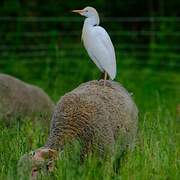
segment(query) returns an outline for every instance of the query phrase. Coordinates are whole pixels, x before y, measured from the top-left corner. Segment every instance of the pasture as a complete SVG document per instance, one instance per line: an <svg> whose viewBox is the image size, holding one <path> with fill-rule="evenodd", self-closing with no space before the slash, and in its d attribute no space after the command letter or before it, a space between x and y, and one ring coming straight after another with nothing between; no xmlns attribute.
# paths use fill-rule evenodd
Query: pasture
<svg viewBox="0 0 180 180"><path fill-rule="evenodd" d="M74 145L73 149L66 149L59 161L57 163L57 169L54 173L44 177L43 179L134 179L180 179L178 174L179 166L178 156L179 152L179 135L178 133L179 119L176 107L179 102L180 96L180 75L178 71L172 67L168 66L160 68L157 66L144 65L144 66L134 63L133 59L122 60L118 58L118 74L116 80L122 83L129 91L133 93L133 97L139 109L139 125L138 136L136 141L136 145L134 149L126 153L121 163L121 166L116 173L113 167L114 156L110 159L102 160L97 157L91 156L86 159L84 164L80 163L78 147ZM81 83L90 80L99 78L99 72L92 62L88 61L88 56L74 59L71 57L66 57L62 59L61 57L38 59L34 58L29 65L26 61L20 60L16 57L11 57L7 63L1 63L1 71L10 74L15 75L25 81L39 86L44 89L55 102L66 92L73 89ZM13 127L6 127L2 122L0 125L0 179L17 179L17 161L24 153L42 146L47 137L47 132L42 132L40 127L33 128L29 118L26 123L22 124L17 122Z"/></svg>

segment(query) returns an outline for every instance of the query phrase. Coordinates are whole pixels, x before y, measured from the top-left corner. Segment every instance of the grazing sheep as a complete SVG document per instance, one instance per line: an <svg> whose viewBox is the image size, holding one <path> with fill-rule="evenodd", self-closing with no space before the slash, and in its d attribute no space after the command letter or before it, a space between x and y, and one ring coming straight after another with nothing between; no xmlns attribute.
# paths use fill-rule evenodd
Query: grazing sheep
<svg viewBox="0 0 180 180"><path fill-rule="evenodd" d="M138 110L129 93L118 83L110 81L106 81L106 86L104 86L104 80L100 81L91 81L83 84L62 97L56 107L51 123L50 134L46 144L43 147L23 156L19 162L19 167L23 167L25 162L30 162L31 165L32 175L36 175L37 171L46 164L46 168L50 170L52 169L52 161L58 158L58 151L62 151L66 143L72 141L72 139L80 139L82 143L82 156L93 150L100 151L100 154L107 152L113 153L115 150L115 143L120 135L120 150L123 150L130 146L132 146L137 132L138 114Z"/></svg>
<svg viewBox="0 0 180 180"><path fill-rule="evenodd" d="M11 76L3 74L0 74L0 118L1 122L2 120L8 125L12 124L14 120L20 118L20 119L24 119L24 117L28 117L32 119L33 120L38 119L40 118L43 122L44 124L45 120L48 124L50 121L50 117L52 113L54 108L54 104L53 103L43 90L35 86L30 85L26 83Z"/></svg>

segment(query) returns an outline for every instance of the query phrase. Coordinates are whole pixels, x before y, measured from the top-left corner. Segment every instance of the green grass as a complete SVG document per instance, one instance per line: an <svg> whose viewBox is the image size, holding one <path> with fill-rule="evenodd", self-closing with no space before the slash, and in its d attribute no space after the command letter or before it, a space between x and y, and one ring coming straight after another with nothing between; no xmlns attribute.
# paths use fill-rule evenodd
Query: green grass
<svg viewBox="0 0 180 180"><path fill-rule="evenodd" d="M77 147L73 147L70 154L68 149L63 153L60 159L57 163L57 170L52 174L42 179L85 179L89 180L100 179L118 179L141 179L145 180L154 179L166 180L180 179L178 172L180 171L178 155L180 150L178 129L179 131L179 119L177 116L176 107L180 102L180 74L170 69L160 69L149 67L141 68L137 66L119 64L120 70L117 77L117 81L121 82L128 90L134 94L133 96L139 108L139 129L135 148L127 153L121 163L121 167L117 173L113 170L114 158L101 160L95 156L89 156L82 165L79 159L79 152ZM28 64L20 63L14 63L14 66L6 64L6 68L2 71L8 73L15 75L28 82L38 85L47 91L52 98L56 101L66 92L73 89L81 83L93 79L97 79L99 72L93 64L84 60L77 60L69 61L69 59L64 59L64 61L55 61L54 64L45 60L43 64L33 64L31 69ZM39 125L35 130L28 120L27 123L21 124L18 123L9 129L1 123L0 126L0 179L17 179L17 171L16 167L18 159L26 152L39 147L43 145L47 137L47 133L42 131Z"/></svg>

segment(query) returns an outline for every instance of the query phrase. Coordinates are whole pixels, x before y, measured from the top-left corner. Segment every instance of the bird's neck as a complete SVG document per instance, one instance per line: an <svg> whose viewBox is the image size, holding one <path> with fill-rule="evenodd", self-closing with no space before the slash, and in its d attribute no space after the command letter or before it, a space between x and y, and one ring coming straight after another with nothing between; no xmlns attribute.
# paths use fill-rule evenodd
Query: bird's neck
<svg viewBox="0 0 180 180"><path fill-rule="evenodd" d="M90 26L94 26L99 25L99 21L100 21L98 16L92 16L94 17L89 17L85 19L84 24L85 25Z"/></svg>

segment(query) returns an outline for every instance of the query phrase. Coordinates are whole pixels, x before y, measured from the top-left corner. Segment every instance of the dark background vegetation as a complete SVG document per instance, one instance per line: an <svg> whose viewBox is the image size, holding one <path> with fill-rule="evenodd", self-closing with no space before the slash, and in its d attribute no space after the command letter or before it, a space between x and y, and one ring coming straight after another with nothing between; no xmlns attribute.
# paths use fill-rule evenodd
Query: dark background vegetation
<svg viewBox="0 0 180 180"><path fill-rule="evenodd" d="M114 43L121 44L129 44L134 43L133 50L137 51L136 44L142 45L146 53L148 50L164 50L170 53L176 53L180 50L177 48L180 37L180 32L178 31L180 27L179 10L180 2L176 0L171 1L163 0L154 1L156 0L145 1L141 0L121 1L117 0L111 1L104 0L88 1L57 1L53 0L49 1L31 0L32 1L24 0L2 0L0 3L0 16L1 23L0 30L1 34L0 35L1 45L22 45L26 46L29 44L37 45L41 43L55 43L60 47L62 42L66 43L68 38L72 43L74 39L79 40L79 36L72 37L71 35L78 35L77 31L79 31L82 24L82 18L69 12L73 9L83 8L88 5L96 7L99 12L102 19L102 25L108 29L112 36ZM37 32L40 34L32 34L27 32ZM165 54L162 59L167 57Z"/></svg>
<svg viewBox="0 0 180 180"><path fill-rule="evenodd" d="M118 69L117 80L123 81L123 69L129 69L130 67L136 69L148 67L156 72L161 71L170 71L174 73L178 72L180 67L179 55L180 29L179 7L180 3L178 0L169 1L165 0L156 0L145 1L141 0L121 1L117 0L111 1L104 0L88 1L57 1L53 0L49 1L31 0L1 0L0 5L0 72L8 73L24 80L44 87L46 91L51 92L54 88L58 95L52 95L56 99L62 94L76 86L83 81L86 81L99 78L99 72L89 58L81 42L81 31L84 18L72 13L71 10L78 9L88 6L94 6L99 12L101 19L101 24L109 32L116 50L117 62ZM59 90L57 84L63 84ZM41 82L47 82L44 84Z"/></svg>
<svg viewBox="0 0 180 180"><path fill-rule="evenodd" d="M178 72L180 67L179 55L180 45L179 47L180 37L180 21L179 12L180 1L176 0L171 1L163 0L154 1L156 0L145 1L141 0L121 1L117 0L111 1L104 0L88 1L57 1L53 0L49 1L31 0L1 0L0 5L0 72L11 74L28 82L37 84L41 86L43 81L47 83L42 85L48 93L53 89L58 89L56 84L60 83L58 79L61 79L63 86L57 92L57 99L58 93L62 94L76 86L83 81L99 78L99 72L89 58L81 42L81 31L84 18L72 13L71 10L78 9L88 6L94 6L99 12L101 19L101 24L109 32L116 50L117 61L118 69L117 80L123 81L122 76L123 69L129 69L129 67L136 69L149 68L156 72L161 71L166 72L170 71L174 73Z"/></svg>

